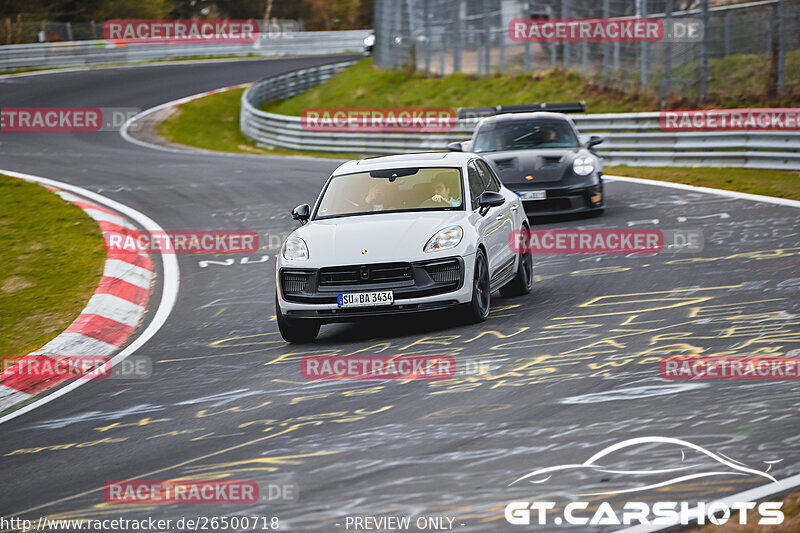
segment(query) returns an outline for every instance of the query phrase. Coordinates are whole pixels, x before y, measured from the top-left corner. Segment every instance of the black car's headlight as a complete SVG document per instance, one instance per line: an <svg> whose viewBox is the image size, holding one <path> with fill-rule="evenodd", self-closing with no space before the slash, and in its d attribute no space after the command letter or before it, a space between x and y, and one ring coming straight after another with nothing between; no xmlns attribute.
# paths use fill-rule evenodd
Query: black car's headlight
<svg viewBox="0 0 800 533"><path fill-rule="evenodd" d="M573 170L577 175L582 176L586 176L592 173L595 169L595 163L594 159L590 156L581 156L576 158L573 163Z"/></svg>

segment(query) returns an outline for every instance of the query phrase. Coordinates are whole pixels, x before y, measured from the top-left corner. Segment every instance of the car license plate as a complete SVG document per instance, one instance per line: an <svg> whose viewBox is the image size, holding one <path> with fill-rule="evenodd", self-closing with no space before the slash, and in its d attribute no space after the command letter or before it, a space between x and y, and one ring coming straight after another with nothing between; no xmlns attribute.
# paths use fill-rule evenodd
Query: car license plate
<svg viewBox="0 0 800 533"><path fill-rule="evenodd" d="M338 303L339 307L351 307L374 306L389 305L393 304L393 291L377 291L375 292L347 293L338 295Z"/></svg>
<svg viewBox="0 0 800 533"><path fill-rule="evenodd" d="M534 200L546 200L546 191L542 190L536 190L534 191L523 191L519 193L521 199L529 201Z"/></svg>

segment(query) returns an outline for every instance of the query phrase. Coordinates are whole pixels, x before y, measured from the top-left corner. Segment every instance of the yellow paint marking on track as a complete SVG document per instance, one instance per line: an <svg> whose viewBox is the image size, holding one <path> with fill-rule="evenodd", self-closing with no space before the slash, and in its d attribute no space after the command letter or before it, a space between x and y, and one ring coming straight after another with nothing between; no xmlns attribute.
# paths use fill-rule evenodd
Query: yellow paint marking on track
<svg viewBox="0 0 800 533"><path fill-rule="evenodd" d="M171 470L177 469L197 462L205 459L213 457L238 449L265 441L280 436L293 432L307 423L300 424L295 424L277 433L261 437L188 460L170 466L155 470L129 478L125 481L132 481L141 479ZM100 487L98 488L89 490L29 508L6 516L13 517L30 513L50 506L66 502L91 494L102 492L104 488Z"/></svg>

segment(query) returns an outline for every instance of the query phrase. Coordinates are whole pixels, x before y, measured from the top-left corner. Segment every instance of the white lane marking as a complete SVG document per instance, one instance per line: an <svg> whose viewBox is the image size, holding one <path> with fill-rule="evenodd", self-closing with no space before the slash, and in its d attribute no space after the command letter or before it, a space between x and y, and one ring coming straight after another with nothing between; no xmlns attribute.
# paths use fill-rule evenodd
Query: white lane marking
<svg viewBox="0 0 800 533"><path fill-rule="evenodd" d="M759 195L706 187L696 186L648 179L625 177L613 175L605 176L612 179L610 181L623 181L640 184L701 192L740 199L744 199L758 202L769 203L791 207L800 208L800 201L796 200Z"/></svg>
<svg viewBox="0 0 800 533"><path fill-rule="evenodd" d="M677 217L677 222L685 222L691 219L705 219L712 218L727 219L731 216L727 213L718 213L702 216L683 216Z"/></svg>
<svg viewBox="0 0 800 533"><path fill-rule="evenodd" d="M116 278L141 288L148 289L150 288L151 281L154 276L153 272L133 264L121 260L113 259L106 260L103 277L109 277Z"/></svg>
<svg viewBox="0 0 800 533"><path fill-rule="evenodd" d="M156 334L166 322L176 302L179 288L180 276L177 259L174 254L161 254L163 270L163 288L160 301L151 321L142 333L137 336L130 344L111 359L112 366L117 364L135 352ZM124 215L137 222L148 232L163 234L165 230L149 217L121 203L77 186L43 177L8 170L0 169L1 173L49 185L78 194ZM19 409L0 418L0 424L20 416L52 401L92 380L76 380L50 394L46 395Z"/></svg>
<svg viewBox="0 0 800 533"><path fill-rule="evenodd" d="M636 225L650 224L657 225L660 223L660 219L645 219L647 220L643 220L629 221L625 224L629 227Z"/></svg>
<svg viewBox="0 0 800 533"><path fill-rule="evenodd" d="M321 161L321 158L301 155L285 155L253 154L215 151L189 147L185 149L175 148L154 144L134 138L128 132L131 125L135 122L151 114L166 108L171 107L227 89L241 88L253 84L249 82L241 85L224 87L192 95L167 102L145 110L127 120L120 129L119 133L124 140L142 147L171 153L190 154L197 154L228 157L242 157L268 159L273 158ZM344 162L348 160L339 158L324 158L333 162Z"/></svg>
<svg viewBox="0 0 800 533"><path fill-rule="evenodd" d="M79 333L67 332L63 332L55 339L30 355L67 356L83 356L104 355L111 354L120 347Z"/></svg>
<svg viewBox="0 0 800 533"><path fill-rule="evenodd" d="M96 294L92 296L81 314L90 314L100 316L135 328L139 323L145 312L145 308L135 303L112 294Z"/></svg>
<svg viewBox="0 0 800 533"><path fill-rule="evenodd" d="M260 61L280 59L285 59L267 56L252 58L211 58L203 60L190 60L184 61L179 59L171 61L143 62L135 64L123 65L101 65L86 67L75 67L57 68L12 74L0 75L0 80L22 77L67 73L81 72L95 70L126 69L146 67L156 67L186 65L192 65L214 63L241 62L250 61Z"/></svg>

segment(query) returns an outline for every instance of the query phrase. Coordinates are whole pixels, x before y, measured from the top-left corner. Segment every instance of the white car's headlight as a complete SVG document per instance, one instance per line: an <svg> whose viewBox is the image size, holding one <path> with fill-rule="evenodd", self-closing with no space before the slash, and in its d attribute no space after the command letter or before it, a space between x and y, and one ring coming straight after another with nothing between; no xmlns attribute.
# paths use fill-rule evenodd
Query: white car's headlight
<svg viewBox="0 0 800 533"><path fill-rule="evenodd" d="M589 156L582 156L575 159L573 163L573 169L575 173L581 176L585 176L591 174L595 170L595 166L593 158Z"/></svg>
<svg viewBox="0 0 800 533"><path fill-rule="evenodd" d="M433 252L452 248L458 245L461 241L463 237L463 229L459 226L454 226L438 231L427 243L422 250L425 252Z"/></svg>
<svg viewBox="0 0 800 533"><path fill-rule="evenodd" d="M304 240L298 237L290 236L284 243L282 249L282 256L288 260L307 260L309 257L309 253L308 248Z"/></svg>

